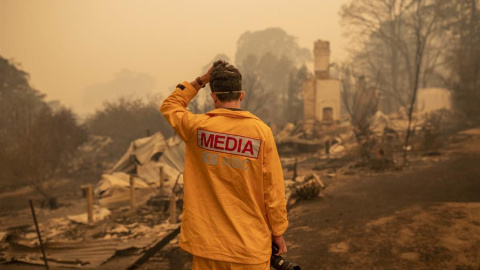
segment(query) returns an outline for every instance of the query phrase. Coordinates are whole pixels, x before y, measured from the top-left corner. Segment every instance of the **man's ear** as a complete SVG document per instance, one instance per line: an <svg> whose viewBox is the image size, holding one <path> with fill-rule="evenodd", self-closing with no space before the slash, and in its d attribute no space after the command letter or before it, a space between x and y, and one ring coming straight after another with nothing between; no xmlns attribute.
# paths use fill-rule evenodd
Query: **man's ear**
<svg viewBox="0 0 480 270"><path fill-rule="evenodd" d="M245 91L241 91L240 94L239 100L242 101L244 99Z"/></svg>
<svg viewBox="0 0 480 270"><path fill-rule="evenodd" d="M218 97L212 92L211 91L210 95L212 98L214 103L216 103L218 99Z"/></svg>

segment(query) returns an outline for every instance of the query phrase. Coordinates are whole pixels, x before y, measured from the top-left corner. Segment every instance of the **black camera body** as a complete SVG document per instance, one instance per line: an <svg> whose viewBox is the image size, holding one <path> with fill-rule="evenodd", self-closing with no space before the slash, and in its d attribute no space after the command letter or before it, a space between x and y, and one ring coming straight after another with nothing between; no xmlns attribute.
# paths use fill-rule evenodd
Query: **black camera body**
<svg viewBox="0 0 480 270"><path fill-rule="evenodd" d="M301 267L296 264L293 263L286 260L281 256L275 254L279 252L279 248L277 244L276 243L272 243L272 254L270 262L271 267L275 269L276 270L301 270Z"/></svg>

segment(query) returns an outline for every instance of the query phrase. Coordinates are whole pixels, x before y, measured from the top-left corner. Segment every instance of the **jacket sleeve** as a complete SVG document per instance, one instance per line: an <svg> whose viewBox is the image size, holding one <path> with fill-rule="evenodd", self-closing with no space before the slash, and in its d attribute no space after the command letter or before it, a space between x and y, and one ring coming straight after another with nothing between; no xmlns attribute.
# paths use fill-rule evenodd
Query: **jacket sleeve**
<svg viewBox="0 0 480 270"><path fill-rule="evenodd" d="M264 185L264 197L267 216L270 228L274 236L283 235L288 226L287 213L286 209L285 188L283 173L278 153L272 132L269 128L265 142L265 156L263 169Z"/></svg>
<svg viewBox="0 0 480 270"><path fill-rule="evenodd" d="M187 110L186 108L188 104L197 94L197 90L188 82L184 81L176 87L173 93L168 96L164 101L160 108L162 114L180 137L186 142L192 129L192 124L194 123L195 115Z"/></svg>

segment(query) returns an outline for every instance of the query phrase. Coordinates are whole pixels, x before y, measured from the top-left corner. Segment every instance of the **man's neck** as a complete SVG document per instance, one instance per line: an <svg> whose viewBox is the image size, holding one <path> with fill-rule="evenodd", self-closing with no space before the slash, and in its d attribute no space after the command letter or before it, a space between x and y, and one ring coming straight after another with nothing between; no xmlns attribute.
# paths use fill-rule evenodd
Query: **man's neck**
<svg viewBox="0 0 480 270"><path fill-rule="evenodd" d="M240 102L238 101L233 101L229 102L226 102L218 103L218 105L216 105L216 108L234 108L238 109L242 108L240 106Z"/></svg>

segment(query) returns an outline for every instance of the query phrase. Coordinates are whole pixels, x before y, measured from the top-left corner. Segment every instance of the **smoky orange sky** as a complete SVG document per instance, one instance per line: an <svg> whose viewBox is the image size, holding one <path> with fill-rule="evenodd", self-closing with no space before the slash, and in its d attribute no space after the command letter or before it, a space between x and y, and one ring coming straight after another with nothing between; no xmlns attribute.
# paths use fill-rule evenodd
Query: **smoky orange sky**
<svg viewBox="0 0 480 270"><path fill-rule="evenodd" d="M210 0L206 1L180 0L41 0L0 0L0 55L21 64L21 68L31 74L31 85L47 95L47 100L58 100L83 116L99 108L104 100L113 100L123 95L142 98L159 93L166 95L180 81L193 79L198 76L202 68L218 54L225 53L234 62L237 40L243 32L263 30L269 27L279 27L296 37L300 46L313 50L313 42L318 39L330 40L333 61L343 58L346 54L344 48L346 41L342 36L338 13L340 6L349 0L254 0L230 1Z"/></svg>

